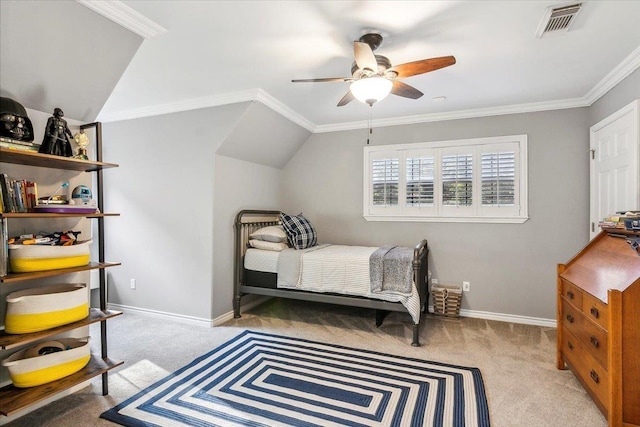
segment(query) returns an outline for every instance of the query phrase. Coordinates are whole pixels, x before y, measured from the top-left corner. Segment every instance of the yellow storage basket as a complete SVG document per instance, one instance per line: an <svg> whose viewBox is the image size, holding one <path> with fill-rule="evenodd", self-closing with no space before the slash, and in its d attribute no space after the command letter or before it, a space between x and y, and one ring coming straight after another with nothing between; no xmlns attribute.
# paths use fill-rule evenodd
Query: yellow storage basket
<svg viewBox="0 0 640 427"><path fill-rule="evenodd" d="M90 359L89 337L81 338L63 338L38 344L32 347L21 350L4 359L1 364L7 368L11 379L15 387L24 388L42 385L65 377L77 372L86 366ZM47 352L52 348L61 350L54 352Z"/></svg>
<svg viewBox="0 0 640 427"><path fill-rule="evenodd" d="M9 263L11 271L15 273L20 273L59 269L75 267L87 265L90 261L90 247L91 239L74 245L66 246L32 245L9 245Z"/></svg>
<svg viewBox="0 0 640 427"><path fill-rule="evenodd" d="M86 318L89 314L88 294L86 285L81 283L61 284L26 289L10 293L6 296L7 308L5 323L5 332L11 334L21 334L41 331L74 322Z"/></svg>

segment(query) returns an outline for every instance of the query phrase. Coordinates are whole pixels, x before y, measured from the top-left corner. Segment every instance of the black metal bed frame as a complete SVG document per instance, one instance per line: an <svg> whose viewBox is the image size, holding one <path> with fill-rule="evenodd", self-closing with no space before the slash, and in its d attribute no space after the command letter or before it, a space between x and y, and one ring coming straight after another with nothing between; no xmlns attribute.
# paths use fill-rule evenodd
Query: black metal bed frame
<svg viewBox="0 0 640 427"><path fill-rule="evenodd" d="M399 302L389 302L370 298L295 290L266 287L262 284L278 276L274 273L247 274L248 270L244 270L244 255L248 246L249 235L260 228L280 224L279 217L281 211L267 210L242 210L237 214L234 225L235 231L234 284L234 298L233 302L234 318L241 318L240 307L242 296L250 294L301 300L375 309L376 313L376 326L379 327L389 312L407 312L406 308ZM415 246L412 264L414 274L414 281L419 292L421 313L425 312L429 295L427 283L428 246L426 240L422 240ZM420 346L419 337L419 323L413 323L413 346Z"/></svg>

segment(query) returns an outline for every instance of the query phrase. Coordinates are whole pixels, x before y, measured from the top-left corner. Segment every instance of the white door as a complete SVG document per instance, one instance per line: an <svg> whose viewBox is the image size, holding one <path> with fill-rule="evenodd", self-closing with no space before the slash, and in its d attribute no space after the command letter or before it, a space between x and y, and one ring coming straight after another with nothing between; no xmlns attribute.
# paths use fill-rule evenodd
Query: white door
<svg viewBox="0 0 640 427"><path fill-rule="evenodd" d="M620 110L590 128L590 142L591 156L590 179L591 183L590 196L591 239L599 232L598 222L604 218L619 211L640 210L640 175L639 170L640 134L640 100L636 100Z"/></svg>

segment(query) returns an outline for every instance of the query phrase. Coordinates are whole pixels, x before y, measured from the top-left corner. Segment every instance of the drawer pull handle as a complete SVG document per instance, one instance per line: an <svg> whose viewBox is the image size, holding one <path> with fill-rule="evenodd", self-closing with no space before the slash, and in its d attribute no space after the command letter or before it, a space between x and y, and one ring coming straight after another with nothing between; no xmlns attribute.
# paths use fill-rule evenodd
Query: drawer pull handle
<svg viewBox="0 0 640 427"><path fill-rule="evenodd" d="M571 314L567 314L566 318L570 323L574 323L575 319Z"/></svg>
<svg viewBox="0 0 640 427"><path fill-rule="evenodd" d="M569 290L568 292L567 290L567 296L570 298L568 299L572 299L573 300L575 296L573 292Z"/></svg>
<svg viewBox="0 0 640 427"><path fill-rule="evenodd" d="M598 318L599 318L599 310L597 308L593 307L591 307L590 312L593 317Z"/></svg>
<svg viewBox="0 0 640 427"><path fill-rule="evenodd" d="M573 345L571 342L568 342L568 348L571 350L573 350L574 346Z"/></svg>
<svg viewBox="0 0 640 427"><path fill-rule="evenodd" d="M591 370L590 375L591 379L596 383L599 383L599 377L597 373L593 370Z"/></svg>
<svg viewBox="0 0 640 427"><path fill-rule="evenodd" d="M595 348L599 348L599 342L597 338L591 335L590 340L592 344Z"/></svg>

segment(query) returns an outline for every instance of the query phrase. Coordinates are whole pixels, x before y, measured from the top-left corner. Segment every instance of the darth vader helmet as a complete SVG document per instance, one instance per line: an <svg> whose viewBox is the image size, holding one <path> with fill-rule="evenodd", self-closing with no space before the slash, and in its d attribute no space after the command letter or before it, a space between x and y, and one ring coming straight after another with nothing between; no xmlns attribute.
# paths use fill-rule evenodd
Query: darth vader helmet
<svg viewBox="0 0 640 427"><path fill-rule="evenodd" d="M34 138L32 123L28 117L25 108L19 103L9 98L4 97L0 97L0 136L20 141L32 142Z"/></svg>

